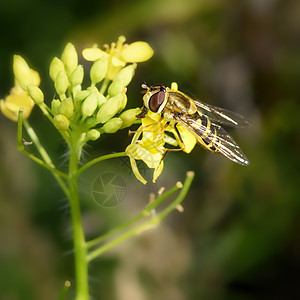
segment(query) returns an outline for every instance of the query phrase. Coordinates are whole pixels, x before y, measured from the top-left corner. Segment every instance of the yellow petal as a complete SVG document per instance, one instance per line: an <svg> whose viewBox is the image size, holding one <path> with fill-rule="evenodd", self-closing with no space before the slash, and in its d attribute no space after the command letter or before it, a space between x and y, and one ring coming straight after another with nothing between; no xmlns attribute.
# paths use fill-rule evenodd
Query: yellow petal
<svg viewBox="0 0 300 300"><path fill-rule="evenodd" d="M164 137L164 133L143 132L143 137L139 144L142 147L148 149L146 150L152 154L161 154L164 152L162 151L165 143Z"/></svg>
<svg viewBox="0 0 300 300"><path fill-rule="evenodd" d="M160 153L153 154L138 144L130 144L125 150L128 156L137 160L142 160L146 163L149 168L156 168L159 164L161 160L162 156L162 154Z"/></svg>
<svg viewBox="0 0 300 300"><path fill-rule="evenodd" d="M148 43L140 41L138 41L124 47L122 51L122 59L127 62L141 62L145 61L149 59L153 56L154 52L152 48L150 47Z"/></svg>
<svg viewBox="0 0 300 300"><path fill-rule="evenodd" d="M159 165L155 168L153 175L153 183L155 183L157 178L159 177L162 172L164 164L162 160Z"/></svg>
<svg viewBox="0 0 300 300"><path fill-rule="evenodd" d="M160 163L162 158L162 154L158 153L157 154L153 154L148 151L143 153L144 154L141 158L147 165L150 168L156 168L158 167Z"/></svg>
<svg viewBox="0 0 300 300"><path fill-rule="evenodd" d="M5 117L6 117L11 120L16 121L18 120L17 114L13 111L10 110L6 105L4 100L0 100L0 107L1 111Z"/></svg>
<svg viewBox="0 0 300 300"><path fill-rule="evenodd" d="M150 111L148 111L145 117L146 118L142 118L142 125L144 126L148 126L152 124L155 125L159 122L161 118L160 114L154 113ZM163 123L162 121L161 123Z"/></svg>
<svg viewBox="0 0 300 300"><path fill-rule="evenodd" d="M137 159L137 153L136 155L137 146L139 145L135 144L131 144L129 145L128 145L125 151L128 156L132 158Z"/></svg>
<svg viewBox="0 0 300 300"><path fill-rule="evenodd" d="M101 50L98 48L87 48L82 51L83 58L84 57L86 60L91 61L95 61L101 58L103 56L108 54L106 52Z"/></svg>
<svg viewBox="0 0 300 300"><path fill-rule="evenodd" d="M6 97L5 100L1 100L1 110L4 115L8 118L14 121L18 121L18 113L21 108L23 111L23 118L26 119L28 118L31 112L34 105L33 101L26 92L21 93L23 94L13 94Z"/></svg>
<svg viewBox="0 0 300 300"><path fill-rule="evenodd" d="M137 179L143 183L144 184L148 183L147 182L142 176L139 171L135 160L132 158L130 158L131 167L133 172Z"/></svg>
<svg viewBox="0 0 300 300"><path fill-rule="evenodd" d="M126 65L126 62L122 60L115 56L113 56L111 60L113 66L118 67L122 67Z"/></svg>
<svg viewBox="0 0 300 300"><path fill-rule="evenodd" d="M135 144L130 144L126 149L125 151L128 156L129 156L132 170L137 179L143 183L144 184L148 183L147 182L142 176L139 171L135 160L137 145Z"/></svg>

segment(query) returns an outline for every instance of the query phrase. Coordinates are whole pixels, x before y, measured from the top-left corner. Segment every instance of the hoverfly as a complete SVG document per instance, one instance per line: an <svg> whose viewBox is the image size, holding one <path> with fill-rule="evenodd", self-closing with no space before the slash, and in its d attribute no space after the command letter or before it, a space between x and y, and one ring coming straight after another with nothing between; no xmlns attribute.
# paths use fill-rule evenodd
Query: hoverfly
<svg viewBox="0 0 300 300"><path fill-rule="evenodd" d="M222 128L220 124L227 126L238 127L248 126L249 124L243 116L225 109L201 102L193 99L180 91L169 88L163 85L148 86L144 83L141 88L145 89L145 94L143 98L144 104L141 113L135 117L143 119L149 110L153 112L161 115L161 120L167 120L166 126L173 125L180 141L184 145L178 129L177 128L178 123L181 124L196 137L198 143L206 149L213 152L220 153L234 162L245 166L249 164L249 160L231 136Z"/></svg>

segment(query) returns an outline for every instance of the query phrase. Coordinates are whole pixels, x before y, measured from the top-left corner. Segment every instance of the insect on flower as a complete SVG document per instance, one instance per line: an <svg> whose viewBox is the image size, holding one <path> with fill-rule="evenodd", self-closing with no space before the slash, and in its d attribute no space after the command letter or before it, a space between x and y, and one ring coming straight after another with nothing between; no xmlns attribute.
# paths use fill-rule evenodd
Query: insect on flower
<svg viewBox="0 0 300 300"><path fill-rule="evenodd" d="M226 157L234 162L245 166L249 164L249 160L234 140L220 125L236 127L244 127L249 125L246 119L242 116L231 111L195 100L183 93L177 90L177 84L172 84L171 88L162 85L148 86L144 83L141 88L145 89L145 94L143 98L144 106L141 113L136 116L138 118L144 118L149 111L161 115L160 121L166 121L164 128L165 129L169 126L173 127L180 146L181 150L185 150L185 144L178 128L178 125L189 131L196 139L198 143L206 149L213 152L222 154Z"/></svg>

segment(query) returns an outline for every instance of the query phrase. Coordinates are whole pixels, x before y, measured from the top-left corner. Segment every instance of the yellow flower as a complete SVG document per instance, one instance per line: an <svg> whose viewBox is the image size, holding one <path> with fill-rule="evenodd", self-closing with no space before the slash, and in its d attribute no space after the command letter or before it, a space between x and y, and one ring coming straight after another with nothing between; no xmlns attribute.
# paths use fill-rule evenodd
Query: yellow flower
<svg viewBox="0 0 300 300"><path fill-rule="evenodd" d="M116 75L119 71L122 68L128 63L132 63L141 62L145 61L151 58L154 52L147 42L138 41L130 44L124 44L126 39L124 36L120 36L117 43L111 43L111 46L105 45L106 50L104 51L100 49L96 46L92 48L87 48L83 50L82 54L85 59L91 61L95 61L99 59L104 56L106 56L108 60L108 69L105 77L111 80L113 80Z"/></svg>
<svg viewBox="0 0 300 300"><path fill-rule="evenodd" d="M174 127L175 123L173 121L166 127L167 120L161 120L161 115L148 111L146 115L142 120L142 125L135 133L131 143L126 149L126 152L130 159L132 170L137 179L146 184L147 181L143 178L138 169L136 162L136 160L143 160L149 168L154 168L153 179L154 183L163 170L163 159L168 149L164 147L166 143L175 147L180 150L181 148L185 153L190 153L196 144L197 140L189 130L179 123L176 125L183 143L180 140ZM175 138L167 134L169 131ZM142 135L142 139L138 138Z"/></svg>
<svg viewBox="0 0 300 300"><path fill-rule="evenodd" d="M164 145L165 144L163 128L164 125L162 121L159 124L155 114L154 113L153 118L147 115L142 120L142 124L139 128L135 133L132 140L131 144L125 150L130 159L132 170L137 179L141 181L144 185L147 182L142 176L139 171L135 160L143 160L149 168L154 168L153 183L161 173L163 169L163 158L165 154L165 150ZM142 133L143 135L142 139L138 140Z"/></svg>
<svg viewBox="0 0 300 300"><path fill-rule="evenodd" d="M18 121L18 114L19 110L23 110L23 118L26 119L28 118L34 106L34 102L30 97L28 93L23 91L20 87L13 87L9 95L3 100L0 100L0 105L2 113L8 118L14 121Z"/></svg>
<svg viewBox="0 0 300 300"><path fill-rule="evenodd" d="M40 77L38 73L34 70L29 68L26 62L22 57L18 55L14 55L13 62L13 69L15 77L15 86L11 89L10 94L3 100L2 98L0 101L0 107L3 114L8 118L14 121L18 121L18 114L19 110L23 110L23 118L26 119L29 117L34 106L34 102L29 95L27 91L28 87L31 87L31 91L35 87L39 86L40 82Z"/></svg>

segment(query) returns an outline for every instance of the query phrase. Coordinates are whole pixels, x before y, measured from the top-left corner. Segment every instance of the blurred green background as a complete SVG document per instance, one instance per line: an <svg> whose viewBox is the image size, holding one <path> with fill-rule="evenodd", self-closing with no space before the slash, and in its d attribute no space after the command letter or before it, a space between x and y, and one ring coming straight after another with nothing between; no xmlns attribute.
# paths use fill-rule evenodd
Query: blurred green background
<svg viewBox="0 0 300 300"><path fill-rule="evenodd" d="M154 48L155 54L151 60L138 66L136 74L128 90L128 108L142 106L141 85L145 80L148 84L178 82L179 89L206 102L239 112L247 117L253 125L247 129L229 130L250 160L250 167L241 167L220 156L204 151L198 146L190 155L183 153L171 153L166 157L164 171L156 184L151 184L151 171L143 170L150 182L145 187L133 177L125 161L118 160L97 166L82 178L82 203L86 233L90 237L103 233L138 213L147 204L149 192L157 193L161 186L169 188L185 177L186 170L194 170L196 174L191 190L183 203L184 213L173 212L158 229L146 232L126 242L91 264L90 273L91 299L142 300L229 299L300 299L300 237L299 233L300 133L300 2L291 0L249 0L241 1L193 0L111 1L47 0L1 0L0 7L1 46L0 51L0 96L5 97L13 83L12 68L12 56L15 52L25 57L31 67L39 71L42 79L41 85L49 102L55 94L48 73L49 64L54 55L59 57L66 42L71 41L79 51L95 43L101 44L115 42L119 35L126 35L128 43L144 39ZM56 299L64 281L73 279L72 243L67 201L52 177L16 150L16 124L0 115L0 298L9 300L22 299ZM91 197L90 186L96 176L112 169L124 178L127 188L126 200L116 208L99 207ZM66 167L66 148L57 133L35 107L30 120L54 160L62 169ZM107 153L123 151L130 141L127 129L112 135L107 135L86 149L85 160ZM72 299L72 288L67 299Z"/></svg>

